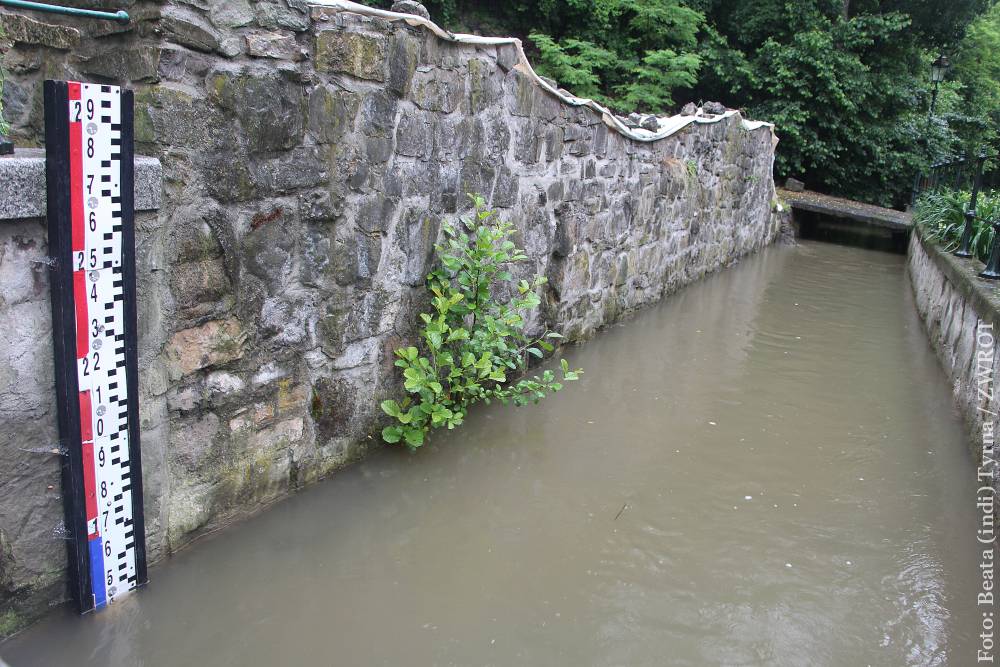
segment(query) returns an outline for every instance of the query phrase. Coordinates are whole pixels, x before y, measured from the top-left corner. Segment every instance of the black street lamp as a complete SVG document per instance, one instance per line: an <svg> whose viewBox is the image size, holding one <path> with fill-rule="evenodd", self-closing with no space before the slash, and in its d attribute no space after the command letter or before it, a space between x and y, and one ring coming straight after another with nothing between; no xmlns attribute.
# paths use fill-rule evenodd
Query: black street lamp
<svg viewBox="0 0 1000 667"><path fill-rule="evenodd" d="M939 89L939 85L943 82L951 65L949 59L944 54L940 54L931 65L932 96L927 119L928 128L935 113ZM912 195L911 205L915 205L919 193L922 174L918 171L915 178ZM924 141L928 156L930 159L930 146L928 138L925 136Z"/></svg>
<svg viewBox="0 0 1000 667"><path fill-rule="evenodd" d="M951 66L948 58L943 53L931 64L931 80L933 84L931 104L928 117L933 117L936 107L939 86L944 80L947 73Z"/></svg>

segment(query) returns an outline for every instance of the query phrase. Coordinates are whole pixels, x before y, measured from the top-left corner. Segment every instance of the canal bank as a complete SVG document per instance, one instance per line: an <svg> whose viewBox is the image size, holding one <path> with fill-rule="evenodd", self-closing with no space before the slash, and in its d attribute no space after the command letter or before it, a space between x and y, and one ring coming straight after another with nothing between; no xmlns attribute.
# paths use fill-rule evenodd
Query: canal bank
<svg viewBox="0 0 1000 667"><path fill-rule="evenodd" d="M569 350L570 362L588 370L582 382L541 405L514 412L495 406L475 411L465 426L417 453L388 449L153 569L151 587L105 613L81 619L62 611L0 648L13 667L37 665L422 664L765 665L968 665L976 647L976 574L973 468L948 384L921 327L901 256L818 243L769 248Z"/></svg>
<svg viewBox="0 0 1000 667"><path fill-rule="evenodd" d="M1000 484L990 448L996 415L1000 413L1000 398L995 390L1000 371L996 363L1000 350L1000 287L996 282L982 279L977 275L985 269L983 263L973 258L966 259L957 257L927 238L924 230L917 225L909 243L908 270L917 309L925 326L927 334L948 377L955 401L966 423L969 447L978 466L986 466L991 476L983 482L999 491ZM988 445L984 458L984 441Z"/></svg>

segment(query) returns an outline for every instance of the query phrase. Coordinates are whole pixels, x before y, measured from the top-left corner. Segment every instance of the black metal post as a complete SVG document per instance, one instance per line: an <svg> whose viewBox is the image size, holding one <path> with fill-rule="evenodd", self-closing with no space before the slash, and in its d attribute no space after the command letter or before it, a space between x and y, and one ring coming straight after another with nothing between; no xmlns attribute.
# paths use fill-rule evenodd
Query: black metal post
<svg viewBox="0 0 1000 667"><path fill-rule="evenodd" d="M959 257L968 258L972 256L971 248L971 244L976 216L978 197L982 182L982 176L983 168L986 158L985 152L982 152L975 161L973 187L969 206L965 212L965 221L959 249L954 254Z"/></svg>
<svg viewBox="0 0 1000 667"><path fill-rule="evenodd" d="M978 275L982 278L992 280L996 280L1000 279L1000 221L995 220L991 222L994 233L994 237L989 260L984 271Z"/></svg>
<svg viewBox="0 0 1000 667"><path fill-rule="evenodd" d="M957 192L961 190L962 179L966 160L966 155L960 154L955 163L955 181L954 188Z"/></svg>
<svg viewBox="0 0 1000 667"><path fill-rule="evenodd" d="M0 156L10 155L14 153L14 144L10 141L4 136L0 135Z"/></svg>

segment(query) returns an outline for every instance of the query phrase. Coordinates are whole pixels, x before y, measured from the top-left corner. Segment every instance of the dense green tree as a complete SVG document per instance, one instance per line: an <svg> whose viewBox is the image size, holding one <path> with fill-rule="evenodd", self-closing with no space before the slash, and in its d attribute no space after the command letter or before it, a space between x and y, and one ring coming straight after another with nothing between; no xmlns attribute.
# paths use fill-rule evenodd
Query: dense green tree
<svg viewBox="0 0 1000 667"><path fill-rule="evenodd" d="M961 40L967 26L994 4L993 0L840 0L850 8L851 14L895 12L910 16L912 36L920 43L931 49L949 49Z"/></svg>
<svg viewBox="0 0 1000 667"><path fill-rule="evenodd" d="M971 24L964 38L959 44L954 60L954 78L959 87L956 98L947 108L952 113L951 124L957 127L968 145L991 144L996 150L1000 131L1000 5L995 5Z"/></svg>
<svg viewBox="0 0 1000 667"><path fill-rule="evenodd" d="M704 15L679 0L603 0L587 3L576 0L547 0L548 15L561 15L565 19L554 24L538 18L546 30L534 29L529 32L530 43L539 51L538 68L540 73L554 78L577 95L591 97L621 111L664 112L674 105L674 92L695 85L701 60L697 53L699 33L704 24Z"/></svg>
<svg viewBox="0 0 1000 667"><path fill-rule="evenodd" d="M700 51L705 63L694 95L704 98L715 98L776 123L781 140L776 168L779 177L793 175L806 178L811 187L885 204L904 204L915 172L932 160L959 152L963 137L969 143L981 123L951 94L955 87L944 86L937 114L928 119L929 63L939 49L952 50L970 20L988 4L980 0L958 0L934 13L923 0L754 0L702 0L700 5L713 29L703 32Z"/></svg>

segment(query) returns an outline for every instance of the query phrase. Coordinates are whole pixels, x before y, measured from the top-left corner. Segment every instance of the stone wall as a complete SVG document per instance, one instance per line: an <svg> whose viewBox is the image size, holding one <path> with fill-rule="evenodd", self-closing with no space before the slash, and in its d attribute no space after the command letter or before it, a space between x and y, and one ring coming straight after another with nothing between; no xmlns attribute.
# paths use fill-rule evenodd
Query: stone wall
<svg viewBox="0 0 1000 667"><path fill-rule="evenodd" d="M690 126L668 138L648 144L625 137L592 108L564 103L520 65L515 45L455 45L420 26L287 0L173 0L130 4L131 26L89 25L84 33L4 17L15 45L7 54L5 104L19 145L40 143L42 77L122 82L137 89L137 152L159 157L164 169L163 206L157 219L143 222L139 240L141 416L148 551L154 560L343 466L377 442L381 421L378 401L397 390L391 351L409 340L440 223L469 207L465 193L482 193L500 213L514 221L531 260L522 269L549 277L539 321L577 340L772 241L779 231L772 213L774 136L769 126L751 130L737 114ZM2 561L4 607L32 613L54 599L62 577L58 498L55 460L22 455L21 448L47 447L53 436L51 396L41 391L35 424L0 442L3 457L24 459L24 471L2 473ZM9 247L44 247L43 227L36 222L0 227ZM9 269L44 299L27 259L12 265L0 255L0 274ZM20 388L10 385L7 402L0 402L0 424L10 424ZM13 316L6 286L0 316ZM38 345L47 344L44 325L38 322ZM1 359L16 369L23 359Z"/></svg>
<svg viewBox="0 0 1000 667"><path fill-rule="evenodd" d="M930 341L951 381L956 404L966 422L970 436L969 443L977 465L983 464L982 452L984 416L989 413L1000 414L1000 368L995 364L1000 358L1000 295L992 284L977 277L985 266L977 260L957 258L924 237L918 227L911 236L908 264L917 309L926 328ZM988 350L992 355L985 367L991 369L986 377L995 390L988 396L980 392L976 376L978 351L976 338L977 326L981 323L993 325L994 346ZM994 485L1000 492L1000 479L994 481Z"/></svg>

